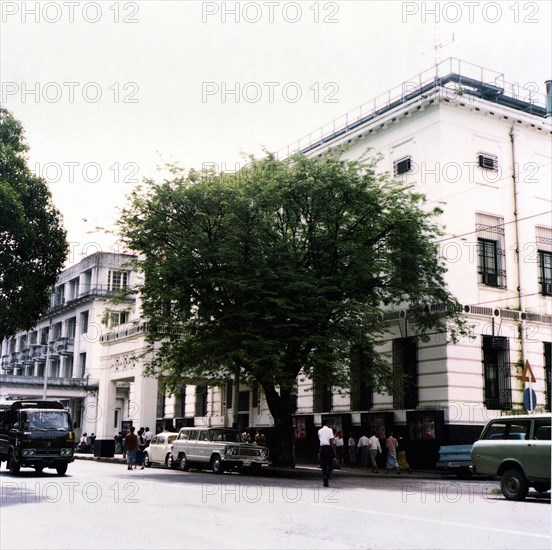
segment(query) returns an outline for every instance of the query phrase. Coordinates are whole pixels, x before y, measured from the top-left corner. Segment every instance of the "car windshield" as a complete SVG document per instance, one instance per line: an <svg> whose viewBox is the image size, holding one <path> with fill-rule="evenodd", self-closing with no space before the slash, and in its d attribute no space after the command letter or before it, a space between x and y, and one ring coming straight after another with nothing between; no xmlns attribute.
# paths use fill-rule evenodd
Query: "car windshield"
<svg viewBox="0 0 552 550"><path fill-rule="evenodd" d="M66 431L71 429L70 426L69 416L67 412L62 410L42 411L28 411L22 413L22 418L25 430L36 431L45 431L49 430Z"/></svg>
<svg viewBox="0 0 552 550"><path fill-rule="evenodd" d="M227 429L212 429L210 432L210 440L213 441L234 442L242 444L243 440L239 431Z"/></svg>

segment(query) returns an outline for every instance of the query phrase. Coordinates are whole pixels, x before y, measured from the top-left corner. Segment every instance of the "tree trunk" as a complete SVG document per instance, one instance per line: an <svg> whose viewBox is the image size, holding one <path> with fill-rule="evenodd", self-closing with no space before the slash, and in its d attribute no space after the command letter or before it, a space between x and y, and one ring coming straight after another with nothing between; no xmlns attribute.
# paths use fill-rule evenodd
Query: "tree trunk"
<svg viewBox="0 0 552 550"><path fill-rule="evenodd" d="M274 436L270 448L271 453L270 458L274 466L295 467L294 448L294 432L292 415L294 411L292 408L292 397L290 389L281 389L279 394L274 388L264 388L268 406L274 420Z"/></svg>

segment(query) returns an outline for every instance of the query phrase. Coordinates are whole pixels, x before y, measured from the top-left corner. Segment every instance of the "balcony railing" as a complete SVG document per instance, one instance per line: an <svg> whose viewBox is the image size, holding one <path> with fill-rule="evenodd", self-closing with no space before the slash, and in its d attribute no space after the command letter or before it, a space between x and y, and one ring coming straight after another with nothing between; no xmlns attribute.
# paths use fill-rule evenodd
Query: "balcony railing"
<svg viewBox="0 0 552 550"><path fill-rule="evenodd" d="M72 355L74 352L74 338L66 337L60 337L54 344L57 353L61 355Z"/></svg>
<svg viewBox="0 0 552 550"><path fill-rule="evenodd" d="M48 377L47 384L50 387L55 387L80 388L93 390L97 390L99 386L99 380L95 379L91 379L58 377ZM29 386L44 386L44 377L8 375L0 375L0 384L20 385Z"/></svg>
<svg viewBox="0 0 552 550"><path fill-rule="evenodd" d="M126 287L115 289L110 288L106 285L98 285L94 287L79 289L79 294L71 297L62 301L58 301L53 303L50 308L50 313L59 311L65 308L70 308L76 303L82 300L97 298L112 298L116 296L121 296L127 290L128 294L124 296L124 300L132 301L136 299L131 293L130 287Z"/></svg>
<svg viewBox="0 0 552 550"><path fill-rule="evenodd" d="M104 343L125 338L137 334L147 332L148 328L148 323L140 323L138 324L134 324L131 326L125 325L117 330L112 331L101 336L100 338L100 342Z"/></svg>
<svg viewBox="0 0 552 550"><path fill-rule="evenodd" d="M29 352L29 358L35 361L45 360L46 358L46 354L47 346L45 345L37 344L33 344L30 349Z"/></svg>

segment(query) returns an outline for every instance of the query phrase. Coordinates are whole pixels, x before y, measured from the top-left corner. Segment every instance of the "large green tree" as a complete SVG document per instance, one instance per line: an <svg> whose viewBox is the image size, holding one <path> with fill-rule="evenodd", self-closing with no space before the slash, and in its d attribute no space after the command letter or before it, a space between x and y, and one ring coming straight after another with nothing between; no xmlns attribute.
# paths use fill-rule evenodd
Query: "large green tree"
<svg viewBox="0 0 552 550"><path fill-rule="evenodd" d="M439 231L433 218L437 212L422 209L424 198L385 176L376 175L374 162L340 160L336 155L314 160L301 155L280 162L270 155L261 160L254 159L237 174L174 171L174 178L159 183L149 180L133 192L119 222L122 236L130 248L140 253L138 264L145 274L142 291L144 313L150 320L150 342L161 342L160 350L151 366L174 390L187 379L219 381L239 375L241 380L257 383L263 388L272 415L278 443L273 456L280 464L293 464L292 414L298 374L319 382L347 387L352 357L364 357L372 367L368 374L374 386L392 388L391 368L374 349L385 328L378 315L386 305L409 303L419 337L436 328L443 330L443 317L427 313L446 306L449 317L455 317L459 306L446 290L435 244Z"/></svg>
<svg viewBox="0 0 552 550"><path fill-rule="evenodd" d="M27 164L27 147L22 126L5 108L0 107L0 339L13 334L18 330L30 329L49 306L49 292L64 264L68 247L60 213L53 205L50 192L45 181L32 173Z"/></svg>

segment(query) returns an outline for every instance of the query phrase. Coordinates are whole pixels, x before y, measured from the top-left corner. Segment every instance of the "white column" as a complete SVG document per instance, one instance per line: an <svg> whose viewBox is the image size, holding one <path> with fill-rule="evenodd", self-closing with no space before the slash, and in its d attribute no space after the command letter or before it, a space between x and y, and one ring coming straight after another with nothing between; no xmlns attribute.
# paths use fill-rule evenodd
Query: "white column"
<svg viewBox="0 0 552 550"><path fill-rule="evenodd" d="M86 432L89 436L92 433L96 433L98 428L98 421L101 416L98 409L98 400L95 392L90 392L83 398L83 409L81 421L81 429L82 433Z"/></svg>
<svg viewBox="0 0 552 550"><path fill-rule="evenodd" d="M103 441L110 442L109 446L103 447L107 451L101 453L101 456L113 456L114 446L114 435L116 432L114 425L114 413L116 406L116 382L111 380L106 374L100 378L99 383L96 434L96 440L102 446Z"/></svg>
<svg viewBox="0 0 552 550"><path fill-rule="evenodd" d="M138 429L141 427L150 427L151 431L155 431L155 427L157 414L157 399L158 383L156 378L143 376L138 366L136 375L134 382L134 390L132 394L131 412L135 412L132 416L135 425Z"/></svg>

